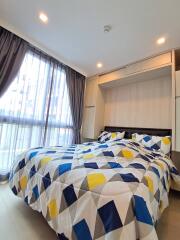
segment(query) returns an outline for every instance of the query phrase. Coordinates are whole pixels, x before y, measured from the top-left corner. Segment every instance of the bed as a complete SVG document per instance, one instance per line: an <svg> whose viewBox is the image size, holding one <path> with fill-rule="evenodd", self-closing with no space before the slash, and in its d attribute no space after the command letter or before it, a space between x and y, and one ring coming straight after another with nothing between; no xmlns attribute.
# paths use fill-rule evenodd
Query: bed
<svg viewBox="0 0 180 240"><path fill-rule="evenodd" d="M57 234L59 240L124 240L130 239L151 240L158 239L155 227L163 211L168 205L168 193L172 182L180 186L180 176L177 170L168 156L159 152L149 150L133 140L131 140L132 134L136 132L162 136L171 135L171 130L164 129L148 129L105 127L105 131L126 131L125 138L117 141L110 141L102 143L96 142L85 143L66 147L59 146L43 148L41 147L30 149L20 155L14 165L10 177L10 186L14 194L21 198L33 209L41 213Z"/></svg>

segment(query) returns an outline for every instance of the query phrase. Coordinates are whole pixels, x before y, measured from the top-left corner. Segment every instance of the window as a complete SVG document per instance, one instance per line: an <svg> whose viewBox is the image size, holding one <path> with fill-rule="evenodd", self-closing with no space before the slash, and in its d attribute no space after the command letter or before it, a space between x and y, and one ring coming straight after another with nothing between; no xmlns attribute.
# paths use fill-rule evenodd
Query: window
<svg viewBox="0 0 180 240"><path fill-rule="evenodd" d="M54 64L44 57L39 54L30 51L26 54L18 75L2 98L0 100L0 169L9 169L16 155L28 148L32 147L36 147L44 145L49 146L71 144L72 138L72 121L69 101L68 90L66 84L66 74L62 67Z"/></svg>

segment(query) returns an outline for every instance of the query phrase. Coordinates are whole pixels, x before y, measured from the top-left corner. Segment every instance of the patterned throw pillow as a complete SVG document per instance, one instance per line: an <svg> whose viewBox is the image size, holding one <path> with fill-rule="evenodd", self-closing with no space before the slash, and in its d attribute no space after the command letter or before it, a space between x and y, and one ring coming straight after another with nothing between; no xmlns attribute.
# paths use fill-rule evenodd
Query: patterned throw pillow
<svg viewBox="0 0 180 240"><path fill-rule="evenodd" d="M170 153L171 147L171 137L169 136L162 137L158 136L152 136L144 134L140 134L134 133L136 134L132 134L132 139L139 143L140 143L144 146L149 148L153 150L159 151L167 155L171 154Z"/></svg>
<svg viewBox="0 0 180 240"><path fill-rule="evenodd" d="M124 138L125 132L109 132L105 131L103 132L102 132L98 138L98 141L102 143L107 141L114 140L119 140Z"/></svg>
<svg viewBox="0 0 180 240"><path fill-rule="evenodd" d="M99 135L98 140L100 142L106 141L103 139L106 139L108 132L106 131L104 131Z"/></svg>

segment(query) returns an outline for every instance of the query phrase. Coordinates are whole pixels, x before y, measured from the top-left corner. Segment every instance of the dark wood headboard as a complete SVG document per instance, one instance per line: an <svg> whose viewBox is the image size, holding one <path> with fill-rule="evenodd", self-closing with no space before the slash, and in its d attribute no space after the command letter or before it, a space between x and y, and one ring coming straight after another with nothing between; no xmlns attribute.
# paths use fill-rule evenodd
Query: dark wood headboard
<svg viewBox="0 0 180 240"><path fill-rule="evenodd" d="M170 129L163 129L147 128L140 128L124 127L107 126L105 126L104 130L110 132L118 132L118 131L120 132L125 131L125 137L126 139L130 139L132 138L132 134L134 133L145 134L157 136L171 136L172 134L172 130Z"/></svg>

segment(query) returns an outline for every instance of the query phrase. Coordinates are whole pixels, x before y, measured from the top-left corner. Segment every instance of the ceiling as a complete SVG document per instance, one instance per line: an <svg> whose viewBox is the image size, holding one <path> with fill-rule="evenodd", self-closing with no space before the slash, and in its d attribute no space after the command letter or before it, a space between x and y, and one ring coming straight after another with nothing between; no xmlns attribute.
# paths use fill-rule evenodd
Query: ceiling
<svg viewBox="0 0 180 240"><path fill-rule="evenodd" d="M29 1L19 0L0 0L0 23L6 27L7 26L26 39L31 39L31 41L46 49L60 60L74 68L89 76L110 70L172 48L180 47L180 0L151 0L147 1L143 0L85 0L33 0ZM42 24L38 18L39 11L44 11L48 16L49 20L48 24ZM161 46L156 44L156 39L164 35L167 38L166 43ZM108 33L104 33L103 27L108 24L112 26L112 30ZM102 69L97 69L96 63L100 61L103 65Z"/></svg>

